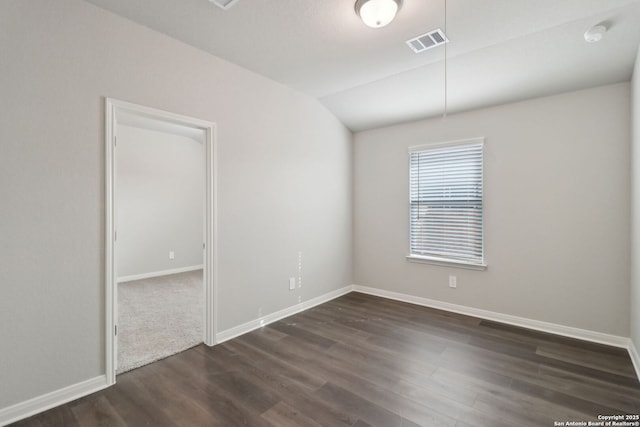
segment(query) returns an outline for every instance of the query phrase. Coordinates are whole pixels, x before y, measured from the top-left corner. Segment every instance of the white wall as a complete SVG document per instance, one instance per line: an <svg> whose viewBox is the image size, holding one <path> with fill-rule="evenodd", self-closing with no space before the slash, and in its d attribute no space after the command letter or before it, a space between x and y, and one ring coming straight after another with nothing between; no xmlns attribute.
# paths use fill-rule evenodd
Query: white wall
<svg viewBox="0 0 640 427"><path fill-rule="evenodd" d="M184 135L123 125L119 125L117 131L118 138L117 157L117 227L118 232L117 251L117 269L118 277L155 273L203 265L203 222L205 170L205 152L203 143ZM174 252L175 259L169 259L169 251Z"/></svg>
<svg viewBox="0 0 640 427"><path fill-rule="evenodd" d="M640 47L636 59L632 81L632 154L631 161L632 165L631 196L631 296L631 339L637 355L640 350ZM636 368L640 376L640 360L636 360Z"/></svg>
<svg viewBox="0 0 640 427"><path fill-rule="evenodd" d="M629 83L613 85L537 99L435 119L404 124L355 134L354 152L354 279L356 284L516 316L625 337L629 336L629 151ZM485 136L485 235L487 271L476 271L407 262L406 258L408 247L408 147L427 143L462 139ZM458 275L458 289L448 288L448 274Z"/></svg>
<svg viewBox="0 0 640 427"><path fill-rule="evenodd" d="M0 53L0 241L0 409L104 374L104 274L104 183L104 97L111 97L217 123L219 206L218 327L221 331L294 304L351 284L351 135L319 102L252 73L79 0L5 0L0 3ZM303 253L303 288L288 292L288 277L297 275L298 251Z"/></svg>

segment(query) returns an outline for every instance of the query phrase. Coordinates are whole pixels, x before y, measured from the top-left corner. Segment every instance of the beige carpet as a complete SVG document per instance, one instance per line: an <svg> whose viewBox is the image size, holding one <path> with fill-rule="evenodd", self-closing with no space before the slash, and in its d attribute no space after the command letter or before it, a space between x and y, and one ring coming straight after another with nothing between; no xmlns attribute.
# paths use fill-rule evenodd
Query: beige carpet
<svg viewBox="0 0 640 427"><path fill-rule="evenodd" d="M201 343L203 335L203 270L120 283L118 287L118 374L147 364L185 350Z"/></svg>

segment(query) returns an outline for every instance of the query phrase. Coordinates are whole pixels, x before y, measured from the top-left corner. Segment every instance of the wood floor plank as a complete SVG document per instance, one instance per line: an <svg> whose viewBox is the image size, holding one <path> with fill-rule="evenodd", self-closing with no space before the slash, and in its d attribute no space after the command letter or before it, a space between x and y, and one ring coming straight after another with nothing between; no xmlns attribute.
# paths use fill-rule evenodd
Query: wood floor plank
<svg viewBox="0 0 640 427"><path fill-rule="evenodd" d="M79 425L84 425L118 427L126 427L127 423L123 420L107 399L101 395L93 399L83 399L75 405L70 408L77 420Z"/></svg>
<svg viewBox="0 0 640 427"><path fill-rule="evenodd" d="M533 367L546 366L604 381L635 388L640 386L637 379L590 367L578 362L567 361L540 355L536 351L524 350L513 346L508 350L500 350L500 346L493 346L479 338L475 338L469 342L470 346L464 346L456 345L448 347L443 354L449 360L460 358L459 362L472 365L481 361L485 362L485 366L492 365L492 369L496 372L502 372L509 369L511 375L517 376L516 372ZM626 360L621 358L617 363L632 365L628 355Z"/></svg>
<svg viewBox="0 0 640 427"><path fill-rule="evenodd" d="M357 367L357 372L361 373L366 378L370 375L378 379L387 386L391 387L398 382L403 380L413 382L428 381L433 372L437 369L438 365L420 361L420 363L407 362L407 359L390 353L372 351L370 347L364 345L360 346L353 346L346 343L338 343L331 348L327 353L353 364ZM354 372L352 368L349 371Z"/></svg>
<svg viewBox="0 0 640 427"><path fill-rule="evenodd" d="M334 358L330 355L319 354L313 347L294 337L288 337L286 345L277 345L261 340L259 336L248 334L245 338L257 345L267 346L268 351L289 362L312 370L317 375L322 376L346 389L407 418L422 425L453 425L453 419L438 411L433 402L427 402L423 405L394 393L388 388L389 380L384 371L377 374L361 364L353 364L344 366L341 360Z"/></svg>
<svg viewBox="0 0 640 427"><path fill-rule="evenodd" d="M349 342L353 344L357 342L361 342L371 337L372 334L367 332L344 325L335 321L319 320L315 320L314 317L305 317L296 321L296 325L307 330L330 340L337 342Z"/></svg>
<svg viewBox="0 0 640 427"><path fill-rule="evenodd" d="M447 400L471 407L479 394L475 391L470 389L460 389L459 387L446 383L432 380L428 381L420 380L402 380L395 385L392 390L401 395L419 401L423 401L427 399L439 398L443 398Z"/></svg>
<svg viewBox="0 0 640 427"><path fill-rule="evenodd" d="M486 413L474 408L470 408L468 411L461 415L455 425L455 427L514 427L514 422L502 419L495 411L488 411L491 413Z"/></svg>
<svg viewBox="0 0 640 427"><path fill-rule="evenodd" d="M336 342L302 328L296 326L295 323L288 324L282 320L269 325L269 329L273 329L291 336L296 337L322 349L330 348Z"/></svg>
<svg viewBox="0 0 640 427"><path fill-rule="evenodd" d="M557 369L545 366L540 366L539 378L540 382L557 390L564 391L570 394L578 395L593 401L598 401L608 406L632 413L640 409L640 388L627 387L620 385Z"/></svg>
<svg viewBox="0 0 640 427"><path fill-rule="evenodd" d="M628 356L628 352L622 348L610 346L598 343L585 341L544 332L507 324L482 319L477 330L485 332L492 331L500 336L521 339L531 340L537 344L548 343L552 343L573 348L582 348L600 353L604 355L616 355L624 358Z"/></svg>
<svg viewBox="0 0 640 427"><path fill-rule="evenodd" d="M198 405L198 401L193 394L183 394L182 383L171 381L166 381L166 376L159 374L155 375L146 373L142 374L134 372L139 375L136 379L137 384L147 392L150 397L160 406L160 410L164 413L177 425L185 425L189 424L206 425L209 421L222 422L223 420L215 416L215 414Z"/></svg>
<svg viewBox="0 0 640 427"><path fill-rule="evenodd" d="M351 293L213 347L200 346L118 376L115 386L15 423L19 427L168 426L251 426L260 427L377 426L524 427L553 426L555 421L587 421L597 419L598 414L614 415L640 413L640 386L628 354L624 350L372 296L358 293Z"/></svg>
<svg viewBox="0 0 640 427"><path fill-rule="evenodd" d="M280 427L321 427L322 425L303 413L284 402L280 402L274 406L264 413L263 412L262 417L274 425Z"/></svg>
<svg viewBox="0 0 640 427"><path fill-rule="evenodd" d="M351 425L357 420L352 418L350 414L324 401L316 399L308 389L301 387L297 381L289 381L286 377L278 376L262 367L253 359L243 353L238 355L232 364L242 370L252 381L255 386L267 390L275 396L279 397L280 401L288 404L305 414L313 415L313 419L322 425L330 426L343 425ZM264 345L273 345L276 347L269 347L272 351L279 346L271 342L258 334L249 334L243 338L255 338ZM290 358L284 357L286 353L280 353L279 357L295 365L296 362L307 363L296 354ZM301 343L310 348L315 348L312 344L294 337L288 337ZM206 350L210 353L214 352Z"/></svg>
<svg viewBox="0 0 640 427"><path fill-rule="evenodd" d="M421 425L453 425L453 419L445 414L449 403L438 398L422 402L410 399L393 392L392 387L398 380L389 377L388 373L383 369L378 369L367 364L350 362L345 364L345 360L335 357L331 354L319 355L304 349L298 348L303 352L306 364L312 362L315 368L330 381L334 384L365 399Z"/></svg>
<svg viewBox="0 0 640 427"><path fill-rule="evenodd" d="M577 420L581 420L584 415L553 405L546 401L539 400L520 393L515 393L510 390L502 390L498 393L480 393L473 407L480 412L486 414L490 414L503 422L507 422L511 425L527 427L553 426L555 421L564 421L570 419Z"/></svg>
<svg viewBox="0 0 640 427"><path fill-rule="evenodd" d="M419 426L419 424L414 423L403 417L356 394L331 383L327 383L314 394L323 400L329 401L346 412L352 413L361 420L372 426L389 427L399 427L406 426L408 427Z"/></svg>
<svg viewBox="0 0 640 427"><path fill-rule="evenodd" d="M524 394L538 398L545 401L560 405L587 414L620 414L624 412L616 408L613 408L600 402L595 402L587 400L582 397L556 391L550 388L527 382L518 380L514 380L511 386L512 390L516 390Z"/></svg>
<svg viewBox="0 0 640 427"><path fill-rule="evenodd" d="M129 426L142 425L165 425L169 426L174 424L171 418L161 411L157 404L148 394L145 390L141 388L132 375L125 374L116 385L105 390L104 394L106 398L119 415Z"/></svg>
<svg viewBox="0 0 640 427"><path fill-rule="evenodd" d="M313 392L326 383L326 379L307 370L299 367L273 355L251 346L239 340L232 341L234 342L225 343L229 348L236 351L243 356L252 360L256 366L260 367L278 376L283 377L309 392Z"/></svg>
<svg viewBox="0 0 640 427"><path fill-rule="evenodd" d="M559 344L553 343L543 343L537 346L536 353L542 356L576 364L586 367L592 368L635 379L635 372L632 366L622 363L629 356L620 354L613 355L591 350L584 348L568 348Z"/></svg>
<svg viewBox="0 0 640 427"><path fill-rule="evenodd" d="M168 363L160 364L156 363L149 366L153 368L155 380L150 378L145 382L147 387L157 389L156 397L158 404L165 411L172 412L174 406L178 404L178 414L187 414L188 424L212 425L229 425L235 420L229 416L228 403L222 399L215 399L206 391L206 381L199 381L199 376L189 375L190 376L179 375ZM178 403L170 402L177 399ZM148 377L148 373L143 374Z"/></svg>

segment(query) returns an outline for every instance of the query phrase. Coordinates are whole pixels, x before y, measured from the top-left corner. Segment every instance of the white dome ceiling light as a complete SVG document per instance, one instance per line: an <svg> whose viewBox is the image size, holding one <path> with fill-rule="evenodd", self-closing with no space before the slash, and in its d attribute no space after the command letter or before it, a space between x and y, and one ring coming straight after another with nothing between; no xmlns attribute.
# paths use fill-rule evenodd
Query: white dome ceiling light
<svg viewBox="0 0 640 427"><path fill-rule="evenodd" d="M357 0L355 4L355 10L357 14L367 26L374 28L379 28L388 25L395 17L402 4L402 0Z"/></svg>

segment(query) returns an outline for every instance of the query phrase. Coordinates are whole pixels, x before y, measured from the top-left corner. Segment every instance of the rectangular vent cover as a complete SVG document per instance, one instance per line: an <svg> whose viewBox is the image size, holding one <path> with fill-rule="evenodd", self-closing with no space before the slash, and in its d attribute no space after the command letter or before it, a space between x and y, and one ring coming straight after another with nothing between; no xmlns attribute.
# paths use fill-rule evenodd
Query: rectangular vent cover
<svg viewBox="0 0 640 427"><path fill-rule="evenodd" d="M228 9L235 4L238 0L209 0L210 2L223 9L226 10Z"/></svg>
<svg viewBox="0 0 640 427"><path fill-rule="evenodd" d="M415 53L419 53L424 51L435 47L445 43L450 42L449 41L441 29L439 29L423 34L406 41L406 43Z"/></svg>

